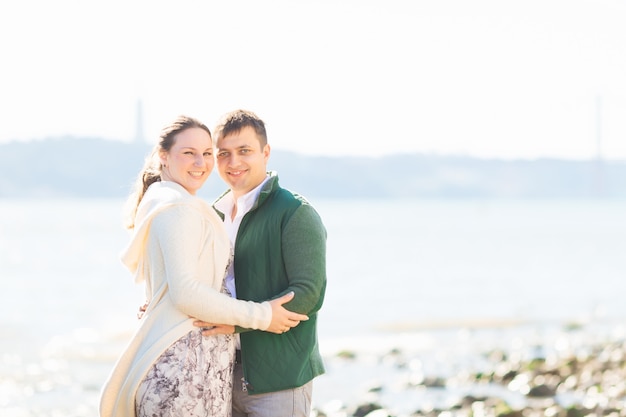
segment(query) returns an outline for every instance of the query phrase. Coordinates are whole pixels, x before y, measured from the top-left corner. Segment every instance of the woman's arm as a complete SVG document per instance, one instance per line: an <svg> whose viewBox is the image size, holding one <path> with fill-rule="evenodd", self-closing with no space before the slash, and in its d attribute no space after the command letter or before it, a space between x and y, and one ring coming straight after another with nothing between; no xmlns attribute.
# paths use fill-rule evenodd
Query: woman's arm
<svg viewBox="0 0 626 417"><path fill-rule="evenodd" d="M199 273L213 273L213 269L206 271L199 271L201 251L204 246L214 242L206 242L201 212L184 206L179 206L162 212L154 218L149 238L152 242L151 249L160 251L163 261L162 266L167 282L172 303L181 311L190 316L209 322L240 326L248 328L264 330L292 327L293 323L307 318L280 307L284 311L280 314L273 314L275 310L269 302L258 303L235 299L217 290L207 282L199 279ZM222 277L213 277L213 281L221 282ZM213 238L209 229L209 241Z"/></svg>

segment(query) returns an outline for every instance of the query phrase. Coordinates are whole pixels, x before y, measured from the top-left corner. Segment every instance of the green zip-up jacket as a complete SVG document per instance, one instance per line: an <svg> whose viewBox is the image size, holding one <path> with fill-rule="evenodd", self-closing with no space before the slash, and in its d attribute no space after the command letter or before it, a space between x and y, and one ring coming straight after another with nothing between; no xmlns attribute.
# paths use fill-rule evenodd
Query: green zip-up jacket
<svg viewBox="0 0 626 417"><path fill-rule="evenodd" d="M317 333L317 318L324 299L326 284L326 230L317 212L304 198L278 186L278 178L274 173L270 173L271 178L265 183L255 204L243 218L237 236L234 251L234 267L237 298L254 301L263 301L283 295L291 291L295 293L294 299L283 306L287 309L308 315L310 319L282 334L240 329L242 364L249 394L267 393L302 386L325 371L318 344ZM225 214L218 212L223 218Z"/></svg>

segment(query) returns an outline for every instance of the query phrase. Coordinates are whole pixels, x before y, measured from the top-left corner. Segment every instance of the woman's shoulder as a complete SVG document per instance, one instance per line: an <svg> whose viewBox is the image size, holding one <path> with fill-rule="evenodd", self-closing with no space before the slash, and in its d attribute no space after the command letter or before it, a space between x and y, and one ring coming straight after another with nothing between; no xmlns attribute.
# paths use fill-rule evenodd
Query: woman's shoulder
<svg viewBox="0 0 626 417"><path fill-rule="evenodd" d="M185 188L175 182L167 181L160 181L152 184L148 187L143 199L152 200L156 202L165 203L185 200L189 198L193 198L193 196L187 192Z"/></svg>
<svg viewBox="0 0 626 417"><path fill-rule="evenodd" d="M137 210L137 218L144 220L153 220L158 217L167 217L181 215L188 216L201 215L205 212L210 210L210 205L199 198L190 194L180 185L172 182L164 181L151 184L144 196Z"/></svg>

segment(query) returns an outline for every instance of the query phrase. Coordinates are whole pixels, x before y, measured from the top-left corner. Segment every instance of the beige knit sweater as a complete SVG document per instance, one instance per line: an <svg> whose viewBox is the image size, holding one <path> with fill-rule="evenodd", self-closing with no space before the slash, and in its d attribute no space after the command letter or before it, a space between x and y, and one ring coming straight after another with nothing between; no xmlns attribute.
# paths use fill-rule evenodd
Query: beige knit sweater
<svg viewBox="0 0 626 417"><path fill-rule="evenodd" d="M137 283L144 282L149 303L137 330L115 365L101 392L100 417L135 417L135 394L138 386L152 365L167 348L180 338L195 329L190 316L209 322L236 325L248 328L265 330L269 327L272 313L268 302L256 303L234 299L220 292L230 253L230 242L219 217L210 205L189 193L177 183L163 181L151 184L138 208L134 230L129 244L122 254L122 261L134 275Z"/></svg>

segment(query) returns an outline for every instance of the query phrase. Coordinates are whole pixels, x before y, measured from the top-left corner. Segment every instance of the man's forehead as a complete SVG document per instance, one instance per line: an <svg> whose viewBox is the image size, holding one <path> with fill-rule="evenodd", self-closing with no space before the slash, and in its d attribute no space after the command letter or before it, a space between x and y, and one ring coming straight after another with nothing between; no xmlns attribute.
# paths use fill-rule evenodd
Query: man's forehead
<svg viewBox="0 0 626 417"><path fill-rule="evenodd" d="M234 149L257 148L260 146L260 142L256 136L244 135L238 133L234 133L218 139L216 145L216 149Z"/></svg>
<svg viewBox="0 0 626 417"><path fill-rule="evenodd" d="M250 141L247 141L239 143L225 143L225 142L221 140L217 142L216 147L219 149L235 149L250 148L254 147L254 143Z"/></svg>

